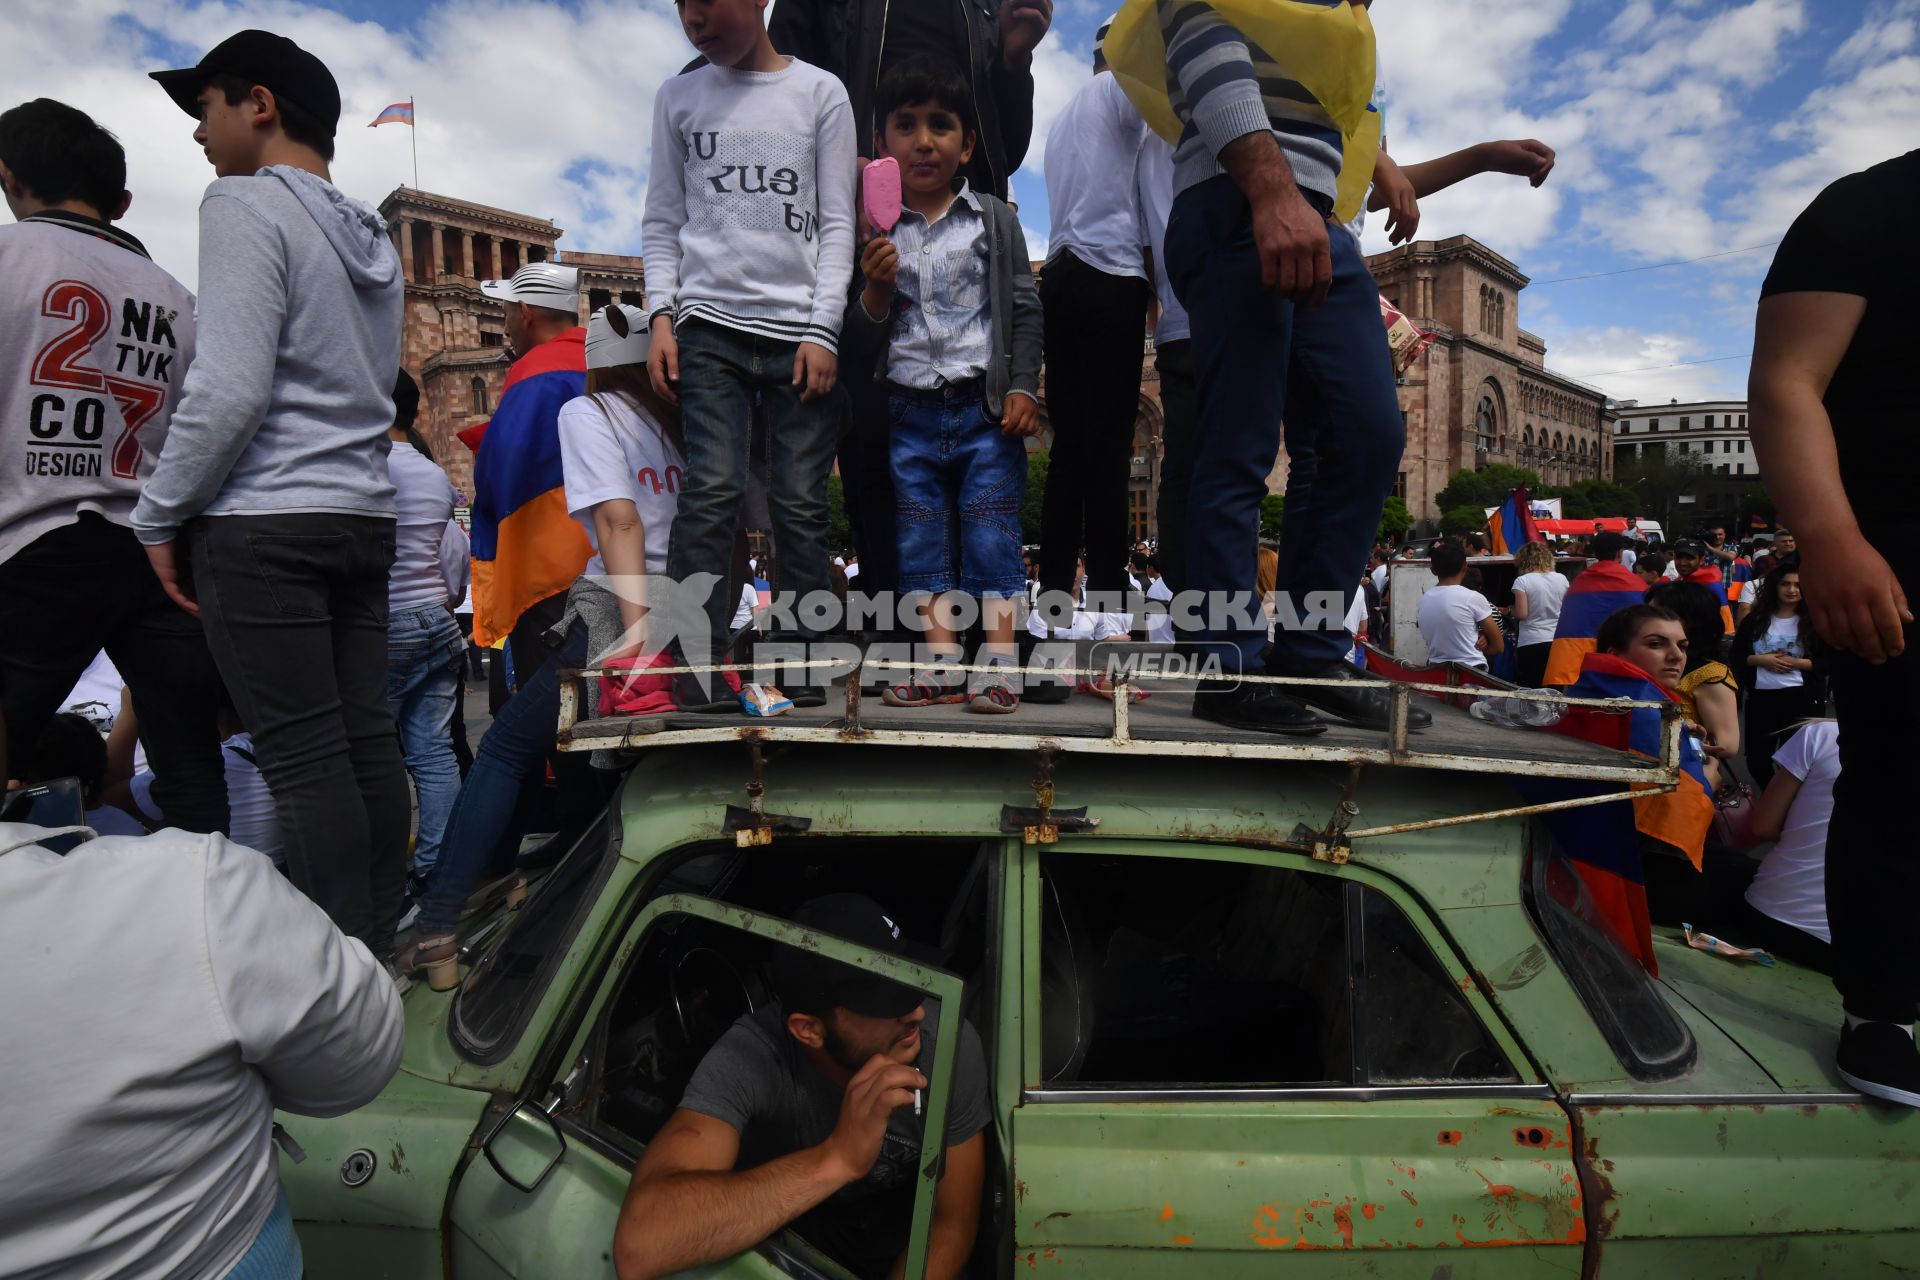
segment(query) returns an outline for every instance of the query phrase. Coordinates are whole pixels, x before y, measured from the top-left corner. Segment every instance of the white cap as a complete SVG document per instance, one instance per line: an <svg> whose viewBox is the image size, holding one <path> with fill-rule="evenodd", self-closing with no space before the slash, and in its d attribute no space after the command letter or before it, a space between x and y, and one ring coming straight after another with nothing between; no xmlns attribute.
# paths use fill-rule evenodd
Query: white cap
<svg viewBox="0 0 1920 1280"><path fill-rule="evenodd" d="M579 299L579 271L576 267L548 262L535 262L524 265L507 280L480 281L479 287L484 295L502 302L517 302L559 311L577 312Z"/></svg>
<svg viewBox="0 0 1920 1280"><path fill-rule="evenodd" d="M645 309L627 304L610 304L593 312L588 319L585 347L586 364L589 369L601 369L624 365L645 364L650 352L650 333ZM618 322L611 314L618 314Z"/></svg>

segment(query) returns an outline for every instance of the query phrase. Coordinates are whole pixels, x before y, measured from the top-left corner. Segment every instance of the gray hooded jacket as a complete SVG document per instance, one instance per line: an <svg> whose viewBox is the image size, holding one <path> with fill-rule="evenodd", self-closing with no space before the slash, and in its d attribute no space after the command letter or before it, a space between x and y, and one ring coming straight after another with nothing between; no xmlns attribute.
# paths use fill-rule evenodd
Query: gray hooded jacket
<svg viewBox="0 0 1920 1280"><path fill-rule="evenodd" d="M218 178L207 190L200 209L199 349L156 465L131 518L142 543L170 542L184 523L197 515L255 515L322 512L392 517L394 511L385 433L393 418L392 388L401 359L403 292L400 263L381 217L312 173L275 165L249 177Z"/></svg>

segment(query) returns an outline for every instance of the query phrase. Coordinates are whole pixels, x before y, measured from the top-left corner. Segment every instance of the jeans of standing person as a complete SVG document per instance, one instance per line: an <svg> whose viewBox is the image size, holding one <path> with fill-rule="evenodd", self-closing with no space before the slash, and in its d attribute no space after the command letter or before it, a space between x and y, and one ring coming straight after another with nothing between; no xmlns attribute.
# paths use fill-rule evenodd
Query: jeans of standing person
<svg viewBox="0 0 1920 1280"><path fill-rule="evenodd" d="M1920 658L1910 639L1903 654L1876 665L1847 654L1834 655L1830 689L1839 723L1840 774L1834 786L1834 807L1827 840L1826 893L1836 981L1846 1012L1866 1020L1912 1024L1920 998L1920 960L1911 947L1912 905L1920 899L1920 858L1914 857L1911 788L1920 771ZM1893 566L1908 600L1920 599L1920 569L1899 552L1906 535L1868 530L1868 537Z"/></svg>
<svg viewBox="0 0 1920 1280"><path fill-rule="evenodd" d="M1515 649L1516 681L1519 685L1530 688L1541 688L1552 645L1551 641L1521 645Z"/></svg>
<svg viewBox="0 0 1920 1280"><path fill-rule="evenodd" d="M1298 306L1263 284L1249 203L1224 174L1178 194L1165 240L1170 280L1190 316L1200 411L1193 458L1183 589L1207 592L1222 600L1253 590L1260 503L1280 445L1282 421L1290 463L1276 589L1301 620L1276 632L1267 669L1275 675L1307 673L1343 660L1350 646L1343 615L1365 564L1403 452L1404 430L1373 277L1352 238L1328 222L1333 283L1321 308ZM1199 652L1219 657L1228 674L1256 668L1266 636L1256 610L1237 608L1209 621L1198 641Z"/></svg>
<svg viewBox="0 0 1920 1280"><path fill-rule="evenodd" d="M849 592L871 596L890 595L898 589L898 534L894 485L890 461L889 394L885 384L851 369L842 369L848 392L849 428L839 443L838 458L850 536L859 560L860 572L849 585ZM890 606L877 629L889 633L897 624L897 615Z"/></svg>
<svg viewBox="0 0 1920 1280"><path fill-rule="evenodd" d="M465 650L452 615L442 606L427 606L391 616L389 625L387 695L389 707L398 727L405 766L413 780L417 801L417 828L410 873L416 880L429 875L439 859L445 828L460 788L460 773L451 735L455 706L461 695Z"/></svg>
<svg viewBox="0 0 1920 1280"><path fill-rule="evenodd" d="M1819 714L1816 691L1805 683L1799 686L1779 689L1752 689L1746 695L1742 744L1748 771L1757 790L1764 790L1776 771L1772 758L1795 724Z"/></svg>
<svg viewBox="0 0 1920 1280"><path fill-rule="evenodd" d="M559 670L583 666L587 653L587 626L576 621L560 646L535 671L522 673L521 686L502 705L482 739L448 823L439 863L427 886L416 928L420 937L453 932L470 892L493 876L504 873L520 840L514 822L524 780L535 770L542 769L555 741L559 710Z"/></svg>
<svg viewBox="0 0 1920 1280"><path fill-rule="evenodd" d="M104 649L130 687L142 738L154 771L153 798L171 824L196 832L226 831L229 815L217 717L221 684L200 623L168 599L132 531L86 512L73 523L48 532L0 565L0 600L5 600L8 624L0 627L0 693L11 774L20 778L32 767L32 748L95 655Z"/></svg>
<svg viewBox="0 0 1920 1280"><path fill-rule="evenodd" d="M968 385L937 392L896 388L890 396L891 460L897 503L900 590L907 593L941 593L958 589L972 596L1020 597L1025 591L1024 568L1020 553L1021 511L1026 489L1026 453L1023 439L1003 434L1000 423L988 418L978 385Z"/></svg>
<svg viewBox="0 0 1920 1280"><path fill-rule="evenodd" d="M764 404L771 453L769 507L778 556L779 589L799 595L828 591L828 480L834 460L844 408L838 392L803 403L792 379L798 345L694 320L678 328L681 404L686 440L686 471L669 545L668 575L682 582L699 572L720 578L705 600L713 655L687 654L695 662L718 660L737 601L726 590L738 511L746 488L755 396Z"/></svg>
<svg viewBox="0 0 1920 1280"><path fill-rule="evenodd" d="M290 879L347 934L363 941L377 958L390 958L403 895L410 805L395 723L387 702L388 582L396 542L392 518L321 513L200 517L183 531L209 645L240 717L252 733L259 765L278 808Z"/></svg>
<svg viewBox="0 0 1920 1280"><path fill-rule="evenodd" d="M1039 288L1044 326L1048 418L1053 435L1042 509L1040 579L1046 591L1073 591L1077 559L1084 551L1088 592L1125 593L1132 530L1129 515L1129 482L1139 404L1145 322L1151 287L1145 278L1107 274L1064 250L1045 265Z"/></svg>
<svg viewBox="0 0 1920 1280"><path fill-rule="evenodd" d="M1156 347L1155 366L1160 382L1160 396L1163 416L1159 498L1156 516L1159 529L1156 558L1169 589L1177 594L1185 585L1184 555L1195 436L1199 411L1198 390L1194 380L1191 339L1179 339Z"/></svg>

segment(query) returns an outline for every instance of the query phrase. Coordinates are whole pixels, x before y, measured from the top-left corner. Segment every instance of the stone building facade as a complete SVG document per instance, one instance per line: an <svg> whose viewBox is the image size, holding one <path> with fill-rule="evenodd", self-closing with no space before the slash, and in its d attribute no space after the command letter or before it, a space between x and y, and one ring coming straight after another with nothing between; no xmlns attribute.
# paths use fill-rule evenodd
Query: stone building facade
<svg viewBox="0 0 1920 1280"><path fill-rule="evenodd" d="M511 360L506 349L504 306L480 294L478 282L507 277L525 263L552 260L581 268L583 322L589 308L615 300L643 305L643 276L639 257L556 251L564 232L550 221L433 193L397 187L379 206L401 258L406 283L403 366L422 388L419 426L462 495L471 494L472 456L457 433L488 419L498 401Z"/></svg>
<svg viewBox="0 0 1920 1280"><path fill-rule="evenodd" d="M1369 266L1382 292L1420 327L1437 335L1434 343L1399 382L1399 399L1408 434L1397 490L1416 518L1438 518L1436 497L1453 473L1498 462L1534 470L1547 485L1611 478L1613 470L1612 422L1603 392L1545 368L1546 343L1519 326L1519 298L1529 281L1516 265L1468 236L1438 241L1418 241L1369 258Z"/></svg>

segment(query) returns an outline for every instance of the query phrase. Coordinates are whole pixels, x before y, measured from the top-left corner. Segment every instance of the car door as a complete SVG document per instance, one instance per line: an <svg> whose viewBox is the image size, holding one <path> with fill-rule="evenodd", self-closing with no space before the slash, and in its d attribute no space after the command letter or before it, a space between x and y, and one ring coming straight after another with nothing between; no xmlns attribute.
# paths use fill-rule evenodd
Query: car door
<svg viewBox="0 0 1920 1280"><path fill-rule="evenodd" d="M1016 1259L1064 1276L1268 1276L1277 1252L1306 1274L1325 1274L1347 1264L1327 1255L1361 1251L1370 1276L1528 1276L1580 1270L1587 1226L1566 1116L1425 912L1391 881L1355 866L1336 867L1270 851L1112 841L1069 841L1021 853L1023 947L1027 955L1023 1089L1012 1119Z"/></svg>
<svg viewBox="0 0 1920 1280"><path fill-rule="evenodd" d="M724 1000L724 969L750 967L733 959L777 944L818 953L841 963L877 972L920 991L957 1019L964 989L961 979L759 913L693 894L668 894L648 904L625 932L584 1010L539 1060L526 1090L497 1104L482 1132L479 1155L466 1165L454 1189L449 1211L449 1250L454 1280L526 1280L563 1276L571 1280L613 1276L612 1245L618 1212L642 1144L593 1118L609 1090L607 1012L639 960L666 952L674 977L658 998L683 1027L701 1010ZM843 1276L846 1272L790 1231L752 1251L700 1272L710 1277ZM927 1143L913 1205L906 1276L922 1276L941 1144ZM957 1036L934 1036L926 1123L929 1134L944 1131ZM634 1104L634 1114L650 1115L660 1108ZM699 961L704 968L686 973L695 956Z"/></svg>

